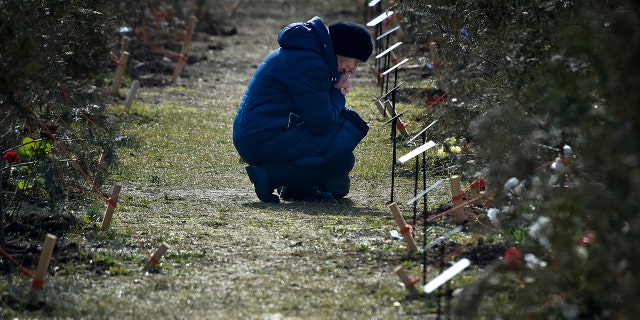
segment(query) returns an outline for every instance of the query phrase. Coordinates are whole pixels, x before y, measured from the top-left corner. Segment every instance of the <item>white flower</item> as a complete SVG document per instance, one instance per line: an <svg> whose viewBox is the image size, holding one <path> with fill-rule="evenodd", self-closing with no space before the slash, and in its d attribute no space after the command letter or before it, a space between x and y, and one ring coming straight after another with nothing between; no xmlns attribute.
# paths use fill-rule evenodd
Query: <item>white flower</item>
<svg viewBox="0 0 640 320"><path fill-rule="evenodd" d="M504 185L504 190L506 191L510 191L516 187L519 183L519 180L515 177L511 177L513 178L508 179Z"/></svg>
<svg viewBox="0 0 640 320"><path fill-rule="evenodd" d="M562 173L564 172L566 167L561 158L559 157L557 157L551 165L551 169L558 173Z"/></svg>
<svg viewBox="0 0 640 320"><path fill-rule="evenodd" d="M529 228L528 233L532 238L536 239L540 244L550 250L550 241L547 234L547 230L550 223L550 218L544 216L540 216Z"/></svg>
<svg viewBox="0 0 640 320"><path fill-rule="evenodd" d="M487 214L492 224L497 225L498 223L497 217L499 212L499 210L495 208L491 208L487 210Z"/></svg>
<svg viewBox="0 0 640 320"><path fill-rule="evenodd" d="M563 147L563 152L564 156L568 157L572 155L572 148L568 145L565 144Z"/></svg>
<svg viewBox="0 0 640 320"><path fill-rule="evenodd" d="M547 262L539 259L533 254L529 253L528 253L524 255L524 260L529 268L534 269L543 268L547 266Z"/></svg>

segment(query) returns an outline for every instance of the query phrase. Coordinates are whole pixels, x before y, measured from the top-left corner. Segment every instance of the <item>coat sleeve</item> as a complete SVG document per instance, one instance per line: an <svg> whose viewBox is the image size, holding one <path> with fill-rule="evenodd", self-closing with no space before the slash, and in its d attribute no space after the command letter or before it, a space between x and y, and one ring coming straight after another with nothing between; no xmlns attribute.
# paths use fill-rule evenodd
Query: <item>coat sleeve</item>
<svg viewBox="0 0 640 320"><path fill-rule="evenodd" d="M340 119L340 114L344 108L345 102L345 97L341 94L339 89L333 88L330 76L326 66L323 61L310 61L309 60L289 72L291 76L287 81L290 94L296 109L304 122L304 126L315 135L325 135L330 132L337 126Z"/></svg>

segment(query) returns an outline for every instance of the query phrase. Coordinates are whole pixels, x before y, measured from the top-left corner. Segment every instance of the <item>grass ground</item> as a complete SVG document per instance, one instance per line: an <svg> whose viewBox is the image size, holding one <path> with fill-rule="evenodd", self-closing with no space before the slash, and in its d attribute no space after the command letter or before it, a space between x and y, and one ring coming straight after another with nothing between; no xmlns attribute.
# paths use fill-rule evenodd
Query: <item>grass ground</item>
<svg viewBox="0 0 640 320"><path fill-rule="evenodd" d="M403 263L417 275L419 268L407 254L404 243L389 236L395 225L386 203L390 195L390 144L388 127L379 128L383 122L367 99L369 88L360 88L352 94L353 107L370 120L371 131L356 151L357 163L352 175L353 187L349 198L331 204L319 203L287 202L277 205L264 204L258 201L231 142L231 122L236 109L230 104L206 111L172 105L136 105L127 113L119 113L126 141L120 150L120 165L112 174L112 182L123 186L113 224L108 232L98 231L99 224L61 242L80 238L90 245L85 253L90 258L79 264L64 264L48 281L44 296L47 308L22 314L78 318L248 318L360 319L365 318L423 318L433 312L433 299L413 300L394 274L392 269ZM148 258L146 254L155 251L163 242L171 246L159 268L150 273L140 271ZM406 174L396 180L395 197L400 200L410 199L412 182ZM95 216L85 218L100 220L101 203L91 204ZM401 146L399 152L411 150Z"/></svg>

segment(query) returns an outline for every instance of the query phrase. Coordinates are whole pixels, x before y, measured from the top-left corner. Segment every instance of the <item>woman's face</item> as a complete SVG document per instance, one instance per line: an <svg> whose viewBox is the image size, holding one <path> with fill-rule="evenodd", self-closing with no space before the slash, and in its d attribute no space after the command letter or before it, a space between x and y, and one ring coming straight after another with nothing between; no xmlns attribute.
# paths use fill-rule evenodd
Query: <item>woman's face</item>
<svg viewBox="0 0 640 320"><path fill-rule="evenodd" d="M338 71L342 74L346 73L348 74L354 74L358 66L361 62L359 59L347 57L339 55L337 55L337 57Z"/></svg>

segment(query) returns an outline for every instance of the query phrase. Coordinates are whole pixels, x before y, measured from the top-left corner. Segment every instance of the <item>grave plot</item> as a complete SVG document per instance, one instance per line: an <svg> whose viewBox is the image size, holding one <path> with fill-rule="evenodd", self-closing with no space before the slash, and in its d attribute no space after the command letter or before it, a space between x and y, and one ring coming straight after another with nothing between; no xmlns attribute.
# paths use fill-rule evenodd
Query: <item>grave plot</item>
<svg viewBox="0 0 640 320"><path fill-rule="evenodd" d="M502 200L531 196L541 183L535 176L522 180L512 177L505 182L500 195L488 193L485 189L486 183L503 184L481 174L469 175L473 166L473 142L467 137L443 137L433 129L454 133L456 128L446 127L456 122L440 117L440 110L453 106L447 102L456 102L455 93L442 81L448 70L441 67L446 58L438 54L438 45L432 41L418 49L429 53L421 70L428 70L425 74L431 81L422 88L403 88L412 61L399 59L393 54L406 45L401 41L384 41L391 35L399 31L397 27L380 27L395 14L390 7L387 11L381 10L366 24L375 29L377 49L377 79L380 86L380 97L373 105L387 121L382 125L390 125L391 132L389 208L396 224L391 236L402 240L406 249L406 261L394 270L403 285L414 298L426 300L436 305L438 318L451 316L452 300L466 289L464 283L489 281L492 272L500 268L515 270L524 266L533 270L545 268L548 263L530 252L522 253L518 248L484 240L505 237L495 234L502 222L512 218L513 208L507 205L499 209L494 204L494 197L500 196ZM534 175L545 170L544 175L552 175L553 188L564 190L571 188L572 175L569 160L573 152L567 144L559 148L540 146L538 162ZM524 227L510 229L509 237L522 238L523 228L528 229L527 235L549 249L549 240L543 235L550 219L540 216ZM396 111L398 99L409 92L412 98L402 97L411 104L418 97L427 94L424 103L425 110L412 117L407 111ZM485 79L495 76L496 63L481 56L475 77ZM444 206L428 206L432 192L443 188L450 189L450 198ZM413 198L408 200L396 195L398 189L413 188ZM408 178L412 178L413 186L403 185L408 179L398 182L399 170ZM404 154L398 154L399 146L405 143L412 149ZM467 300L478 293L472 288L465 295ZM467 30L462 28L461 37L468 37ZM591 240L580 241L579 247ZM413 211L406 215L401 210ZM399 70L406 71L399 77ZM410 264L411 272L406 270ZM520 285L525 286L521 279Z"/></svg>
<svg viewBox="0 0 640 320"><path fill-rule="evenodd" d="M24 275L32 279L27 305L38 307L42 306L40 295L46 284L46 279L51 261L62 263L66 261L79 260L77 244L69 244L59 248L55 248L57 237L47 232L44 241L35 273L28 269L25 265L35 263L28 259L31 249L24 250L18 246L6 246L11 252L0 246L0 255L4 256L14 267L21 271L20 278ZM116 210L119 196L122 186L115 185L110 197L105 196L102 191L103 187L96 184L94 179L90 178L90 173L85 170L73 156L58 137L50 132L50 136L58 151L65 155L72 168L80 173L89 189L81 189L70 185L66 187L90 195L103 201L107 207L103 217L101 231L108 232L115 213L118 219L126 228L132 237L146 253L149 259L141 270L145 272L150 272L158 266L162 257L169 249L169 245L164 241L153 254L140 239L133 226L117 214ZM40 221L43 227L57 231L65 230L71 225L71 221L59 221L52 223L48 221L41 221L38 219L29 220L33 223ZM43 123L37 114L33 113L38 120ZM12 232L12 228L2 230ZM108 268L111 266L107 265L102 267Z"/></svg>
<svg viewBox="0 0 640 320"><path fill-rule="evenodd" d="M175 83L187 66L203 60L207 58L202 50L194 50L193 43L197 41L207 43L206 50L223 50L222 45L211 37L216 36L233 36L237 31L232 18L235 11L198 2L199 7L192 10L183 6L155 5L143 2L142 4L122 4L122 25L118 31L121 42L113 45L111 63L116 71L112 87L112 93L117 94L122 84L123 77L126 73L133 80L137 80L144 86L162 86ZM197 14L190 14L186 12L194 12Z"/></svg>
<svg viewBox="0 0 640 320"><path fill-rule="evenodd" d="M456 172L462 172L464 165L447 159L457 156L472 160L471 143L465 139L447 138L440 142L428 138L435 136L432 129L441 119L437 118L425 124L425 113L446 102L450 95L446 88L442 89L436 86L443 71L439 68L443 58L439 56L436 43L431 41L428 46L430 60L425 64L431 78L430 86L414 91L411 99L404 99L411 103L418 96L426 94L425 110L411 118L407 109L399 112L395 108L404 83L400 70L414 69L409 58L401 59L394 53L404 45L402 41L390 42L393 34L401 30L401 26L386 27L384 22L394 16L394 11L379 8L366 25L374 30L376 47L376 80L380 87L380 97L373 101L382 118L387 119L382 125L390 128L391 145L389 198L388 205L396 225L390 236L403 240L406 248L406 257L420 273L414 276L405 269L406 264L398 266L393 270L412 297L432 302L437 306L436 313L438 317L451 315L451 302L455 292L464 288L453 288L450 280L471 270L498 265L516 266L520 264L521 256L517 248L508 248L502 243L483 243L484 237L494 231L492 227L509 214L501 213L499 219L493 204L493 195L485 192L486 177L477 176L468 181ZM398 169L403 167L413 174L413 198L400 200L396 195L397 188L407 188L397 181ZM428 208L429 197L433 190L447 188L451 191L449 204L435 208ZM399 144L405 144L413 149L402 155L398 155ZM407 219L400 207L411 208L412 214ZM462 243L451 239L466 239ZM477 272L473 271L466 276L474 276ZM436 181L428 186L427 181Z"/></svg>

